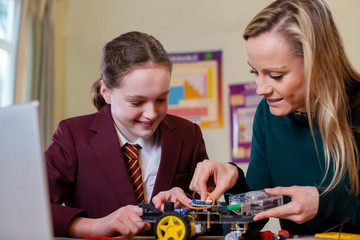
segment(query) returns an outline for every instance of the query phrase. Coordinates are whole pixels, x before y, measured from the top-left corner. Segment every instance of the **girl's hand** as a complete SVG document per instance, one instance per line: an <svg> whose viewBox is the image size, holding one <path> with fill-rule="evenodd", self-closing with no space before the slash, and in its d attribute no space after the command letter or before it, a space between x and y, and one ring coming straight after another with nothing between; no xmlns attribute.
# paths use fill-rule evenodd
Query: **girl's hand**
<svg viewBox="0 0 360 240"><path fill-rule="evenodd" d="M171 189L170 190L161 192L156 195L153 199L152 201L155 207L155 208L163 210L163 203L168 201L170 202L174 202L175 204L174 208L180 208L182 203L178 202L178 198L179 199L184 202L188 204L191 200L187 197L185 193L181 188L175 187Z"/></svg>
<svg viewBox="0 0 360 240"><path fill-rule="evenodd" d="M143 230L148 230L152 227L150 224L143 221L141 217L142 215L142 208L133 205L129 205L119 209L112 213L102 218L93 219L80 217L75 219L71 224L69 228L69 233L71 237L82 238L86 236L100 236L111 237L119 234L123 237L130 238L134 236L139 232Z"/></svg>

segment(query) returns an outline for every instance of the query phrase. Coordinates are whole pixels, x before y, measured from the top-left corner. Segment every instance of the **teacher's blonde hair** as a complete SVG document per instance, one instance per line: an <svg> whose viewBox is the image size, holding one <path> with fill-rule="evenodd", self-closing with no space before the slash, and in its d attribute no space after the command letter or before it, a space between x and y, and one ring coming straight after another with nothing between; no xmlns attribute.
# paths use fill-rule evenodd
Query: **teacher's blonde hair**
<svg viewBox="0 0 360 240"><path fill-rule="evenodd" d="M308 118L312 135L315 143L314 130L314 123L319 127L323 143L326 167L323 182L331 169L334 177L321 194L324 194L332 190L341 182L344 177L349 177L352 195L359 196L359 151L354 132L359 133L359 127L352 125L351 112L356 105L360 104L359 93L350 94L352 87L360 81L360 75L353 68L345 53L342 40L335 24L328 4L323 0L279 0L272 3L253 18L246 28L243 35L245 40L265 32L271 31L280 34L292 47L294 54L303 56L304 62L304 72L307 86L306 107L308 116L315 112L315 117Z"/></svg>

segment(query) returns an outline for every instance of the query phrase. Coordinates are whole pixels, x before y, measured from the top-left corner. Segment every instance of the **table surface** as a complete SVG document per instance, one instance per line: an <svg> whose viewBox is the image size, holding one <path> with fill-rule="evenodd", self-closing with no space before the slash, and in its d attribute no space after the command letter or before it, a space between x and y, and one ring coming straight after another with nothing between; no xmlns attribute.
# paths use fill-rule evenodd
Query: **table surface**
<svg viewBox="0 0 360 240"><path fill-rule="evenodd" d="M324 238L320 238L312 236L295 236L286 240L332 240L334 239ZM223 240L226 238L223 236L200 236L195 239L197 240ZM151 236L137 236L130 239L131 240L156 240L156 238Z"/></svg>
<svg viewBox="0 0 360 240"><path fill-rule="evenodd" d="M290 238L287 240L292 240L290 239L297 240L332 240L334 239L322 238L316 238L312 236L303 237L300 237ZM200 236L195 240L224 240L224 236ZM156 240L155 237L149 236L137 236L130 239L131 240ZM72 238L67 238L55 237L54 240L76 240L78 239ZM78 240L83 240L84 239L80 239Z"/></svg>
<svg viewBox="0 0 360 240"><path fill-rule="evenodd" d="M203 240L224 240L224 236L200 236L195 239ZM137 236L130 239L131 240L156 240L156 238L152 236ZM84 239L70 238L55 237L54 240L82 240ZM116 239L115 237L114 239Z"/></svg>
<svg viewBox="0 0 360 240"><path fill-rule="evenodd" d="M195 239L202 240L200 239L204 240L206 239L207 240L224 240L224 236L200 236ZM154 240L157 238L153 237L142 237L139 236L131 238L131 240Z"/></svg>

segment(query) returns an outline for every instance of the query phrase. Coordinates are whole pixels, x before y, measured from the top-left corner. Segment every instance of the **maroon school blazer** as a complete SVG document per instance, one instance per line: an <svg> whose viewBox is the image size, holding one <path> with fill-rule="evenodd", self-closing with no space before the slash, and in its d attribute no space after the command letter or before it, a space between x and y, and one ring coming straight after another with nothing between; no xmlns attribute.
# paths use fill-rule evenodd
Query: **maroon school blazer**
<svg viewBox="0 0 360 240"><path fill-rule="evenodd" d="M45 152L52 214L55 236L66 236L68 227L73 218L77 216L84 216L92 218L103 217L124 206L137 204L136 197L129 179L125 162L122 153L110 111L110 105L106 105L98 112L93 114L71 118L60 122L53 136L53 142ZM161 136L161 159L152 197L161 191L166 191L173 187L179 187L190 193L188 188L195 169L198 162L208 158L203 138L199 126L187 120L171 115L167 115L159 125Z"/></svg>

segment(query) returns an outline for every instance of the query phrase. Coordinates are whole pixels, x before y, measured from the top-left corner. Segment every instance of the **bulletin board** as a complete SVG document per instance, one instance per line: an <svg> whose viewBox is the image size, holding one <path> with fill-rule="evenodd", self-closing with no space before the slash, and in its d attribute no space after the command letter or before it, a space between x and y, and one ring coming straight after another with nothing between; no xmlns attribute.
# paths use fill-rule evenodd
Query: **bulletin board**
<svg viewBox="0 0 360 240"><path fill-rule="evenodd" d="M229 85L229 97L231 129L231 153L232 161L236 163L240 163L249 162L250 158L251 146L252 132L253 120L256 110L258 103L261 101L262 97L256 94L256 83L245 83L243 84Z"/></svg>
<svg viewBox="0 0 360 240"><path fill-rule="evenodd" d="M222 106L222 93L221 89L222 83L222 51L207 51L205 52L173 53L169 54L170 58L173 63L173 67L169 99L169 106L168 113L185 118L197 124L202 128L218 128L223 127Z"/></svg>

